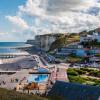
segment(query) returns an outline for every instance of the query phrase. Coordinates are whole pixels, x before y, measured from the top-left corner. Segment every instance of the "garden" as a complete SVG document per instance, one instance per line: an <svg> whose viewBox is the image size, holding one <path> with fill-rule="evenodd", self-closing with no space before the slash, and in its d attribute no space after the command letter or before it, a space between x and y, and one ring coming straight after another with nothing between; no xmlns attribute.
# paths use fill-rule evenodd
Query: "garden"
<svg viewBox="0 0 100 100"><path fill-rule="evenodd" d="M88 85L99 86L100 86L100 70L85 68L79 68L81 69L75 68L69 68L67 71L68 77L70 82L72 83L76 83Z"/></svg>

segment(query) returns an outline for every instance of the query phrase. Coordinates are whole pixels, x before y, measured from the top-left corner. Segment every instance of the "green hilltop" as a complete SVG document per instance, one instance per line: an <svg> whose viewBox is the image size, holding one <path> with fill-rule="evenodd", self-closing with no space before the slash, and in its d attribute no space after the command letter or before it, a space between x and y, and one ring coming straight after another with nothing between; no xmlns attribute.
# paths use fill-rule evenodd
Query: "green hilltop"
<svg viewBox="0 0 100 100"><path fill-rule="evenodd" d="M62 34L50 45L49 52L54 50L60 47L62 47L70 44L75 42L79 42L80 41L80 37L83 36L87 35L88 34L92 34L94 32L100 32L100 28L96 28L98 29L87 31L83 31L79 33L72 33Z"/></svg>
<svg viewBox="0 0 100 100"><path fill-rule="evenodd" d="M62 100L61 97L57 96L42 96L31 94L30 95L25 93L16 92L15 90L9 90L2 88L0 88L0 100Z"/></svg>
<svg viewBox="0 0 100 100"><path fill-rule="evenodd" d="M0 88L0 100L48 100L48 99L40 97L36 95L30 95L22 93L17 92L13 90L9 90Z"/></svg>

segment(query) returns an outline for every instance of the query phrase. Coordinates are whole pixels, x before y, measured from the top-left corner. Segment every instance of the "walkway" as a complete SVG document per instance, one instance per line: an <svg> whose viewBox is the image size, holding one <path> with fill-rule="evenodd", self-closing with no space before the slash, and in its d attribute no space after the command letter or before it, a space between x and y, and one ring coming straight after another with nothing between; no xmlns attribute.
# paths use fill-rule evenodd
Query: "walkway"
<svg viewBox="0 0 100 100"><path fill-rule="evenodd" d="M51 74L50 79L52 82L55 82L56 80L61 81L68 81L66 82L70 81L68 79L67 72L66 72L68 67L64 65L60 64L58 65L57 65L51 68L50 69Z"/></svg>

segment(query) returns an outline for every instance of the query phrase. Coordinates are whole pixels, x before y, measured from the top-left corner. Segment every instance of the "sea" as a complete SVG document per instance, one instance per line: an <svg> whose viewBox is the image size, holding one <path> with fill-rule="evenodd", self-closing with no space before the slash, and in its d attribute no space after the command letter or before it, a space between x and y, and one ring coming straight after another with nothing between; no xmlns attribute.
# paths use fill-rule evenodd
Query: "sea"
<svg viewBox="0 0 100 100"><path fill-rule="evenodd" d="M9 47L7 48L14 47L19 47L27 45L25 42L0 42L0 48L1 48L5 47L3 48Z"/></svg>
<svg viewBox="0 0 100 100"><path fill-rule="evenodd" d="M30 45L28 44L27 44L24 42L0 42L0 54L9 53L14 53L15 52L16 53L20 51L16 48L26 47Z"/></svg>

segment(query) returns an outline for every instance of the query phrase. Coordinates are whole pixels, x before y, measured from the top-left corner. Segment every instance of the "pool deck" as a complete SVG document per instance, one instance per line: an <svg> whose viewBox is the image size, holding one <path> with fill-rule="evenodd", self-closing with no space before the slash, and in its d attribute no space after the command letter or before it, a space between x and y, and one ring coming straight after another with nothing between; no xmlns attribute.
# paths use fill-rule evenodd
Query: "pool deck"
<svg viewBox="0 0 100 100"><path fill-rule="evenodd" d="M24 58L26 57L23 57L19 59L14 60L12 59L13 60L9 63L13 62L11 63L16 63L16 62L21 65L22 65L22 66L22 67L19 71L13 70L15 71L11 70L7 70L9 71L3 70L5 71L1 70L0 71L2 72L6 71L7 72L14 72L14 74L10 75L4 75L6 74L0 75L0 87L10 89L15 89L13 88L18 87L22 86L22 88L24 84L28 84L28 81L27 80L30 75L30 73L33 74L41 74L36 71L39 68L44 68L50 71L48 72L50 73L43 73L45 74L49 74L49 78L48 78L47 82L46 82L39 84L41 89L40 89L42 92L43 93L45 92L47 87L49 86L46 86L50 84L49 83L51 80L53 83L57 81L57 80L62 81L68 81L68 77L67 76L66 71L68 67L69 66L65 64L53 65L52 64L48 66L45 66L41 60L39 56L35 55L33 55L29 57ZM23 69L24 67L23 66L26 66L25 68L27 68L28 65L30 65L33 67L28 66L30 67L27 69ZM21 83L23 85L18 85ZM35 62L33 61L36 60ZM35 56L35 60L34 58ZM12 65L11 67L13 67ZM21 91L22 93L22 90Z"/></svg>
<svg viewBox="0 0 100 100"><path fill-rule="evenodd" d="M68 78L66 73L66 69L62 68L58 68L56 72L54 68L51 72L50 80L53 82L58 81L56 80L63 81L68 81Z"/></svg>
<svg viewBox="0 0 100 100"><path fill-rule="evenodd" d="M0 79L0 87L10 89L14 89L16 86L17 90L18 91L23 92L23 90L19 90L19 88L24 88L22 87L26 84L28 84L28 81L27 80L30 75L30 71L31 72L32 72L31 74L41 74L36 70L39 68L46 68L47 70L47 66L44 66L42 62L39 57L39 56L35 55L28 57L19 57L19 59L17 59L17 58L13 60L12 58L10 62L10 58L7 63L9 62L12 63L17 63L17 66L13 66L13 64L10 64L10 69L5 70L7 69L3 67L5 67L7 66L1 67L0 72L1 72ZM40 90L39 88L40 92L44 93L46 89L46 85L48 81L47 79L47 82L40 83L38 84L40 88ZM29 67L28 69L25 69L21 68L20 70L11 69L11 67L16 67L14 68L18 67L18 63L19 64L23 67L24 66L26 66L26 68L28 67L27 66L27 65L31 66L30 65L33 67ZM12 75L6 75L10 73ZM44 73L47 74L51 74L49 73ZM8 65L7 67L9 68ZM35 60L34 58L35 56ZM1 64L0 66L2 66ZM21 82L21 86L20 84Z"/></svg>
<svg viewBox="0 0 100 100"><path fill-rule="evenodd" d="M18 84L21 82L24 83L26 83L27 80L24 78L27 78L29 75L29 71L27 70L23 70L19 72L14 73L16 74L8 75L0 75L0 82L1 84L0 87L10 89L14 89L17 85ZM18 82L16 82L16 79L18 79ZM4 81L5 84L2 83Z"/></svg>

